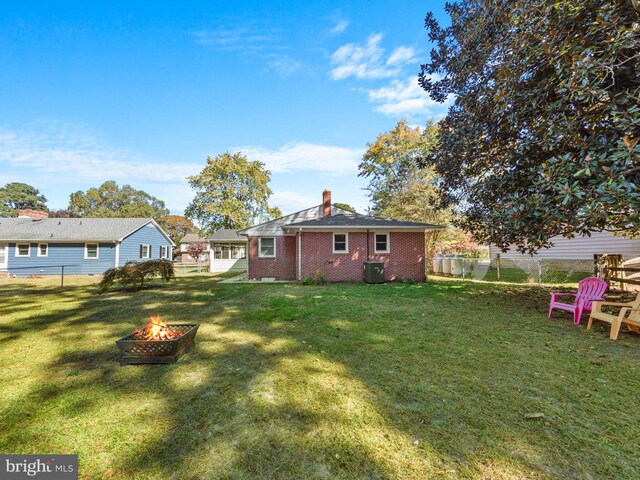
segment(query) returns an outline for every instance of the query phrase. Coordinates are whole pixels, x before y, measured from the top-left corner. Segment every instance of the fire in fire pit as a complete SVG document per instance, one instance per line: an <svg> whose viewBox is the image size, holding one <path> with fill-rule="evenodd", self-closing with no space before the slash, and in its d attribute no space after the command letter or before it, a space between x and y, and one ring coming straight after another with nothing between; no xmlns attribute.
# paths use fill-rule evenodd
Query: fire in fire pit
<svg viewBox="0 0 640 480"><path fill-rule="evenodd" d="M169 340L174 339L180 336L179 332L175 330L170 330L167 325L160 316L152 316L150 319L150 323L142 329L134 331L133 335L136 340L145 340L149 341L156 340Z"/></svg>
<svg viewBox="0 0 640 480"><path fill-rule="evenodd" d="M200 324L167 324L158 316L150 318L150 323L145 327L116 341L121 353L120 364L160 363L173 363L190 348L195 345L195 336Z"/></svg>

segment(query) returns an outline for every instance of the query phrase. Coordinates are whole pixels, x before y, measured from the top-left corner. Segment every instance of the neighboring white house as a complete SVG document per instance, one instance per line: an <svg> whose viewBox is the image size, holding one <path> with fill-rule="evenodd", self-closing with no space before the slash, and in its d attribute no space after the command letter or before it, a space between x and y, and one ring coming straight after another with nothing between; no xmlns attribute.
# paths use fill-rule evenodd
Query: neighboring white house
<svg viewBox="0 0 640 480"><path fill-rule="evenodd" d="M243 271L247 271L247 237L237 235L239 230L227 229L222 229L214 233L208 240L210 247L210 272Z"/></svg>
<svg viewBox="0 0 640 480"><path fill-rule="evenodd" d="M195 263L198 261L187 253L188 248L190 244L197 243L203 243L206 248L201 256L200 261L207 261L210 257L210 248L209 239L201 237L194 233L187 233L180 241L180 245L181 259L182 263Z"/></svg>
<svg viewBox="0 0 640 480"><path fill-rule="evenodd" d="M620 254L626 261L640 256L640 239L631 239L615 236L609 232L603 231L601 232L592 232L590 237L577 236L571 239L559 236L551 238L554 246L546 249L542 249L532 256L527 254L518 253L515 249L511 249L506 252L502 252L494 245L490 246L490 257L495 259L498 253L502 259L520 260L534 258L544 260L593 260L595 254Z"/></svg>

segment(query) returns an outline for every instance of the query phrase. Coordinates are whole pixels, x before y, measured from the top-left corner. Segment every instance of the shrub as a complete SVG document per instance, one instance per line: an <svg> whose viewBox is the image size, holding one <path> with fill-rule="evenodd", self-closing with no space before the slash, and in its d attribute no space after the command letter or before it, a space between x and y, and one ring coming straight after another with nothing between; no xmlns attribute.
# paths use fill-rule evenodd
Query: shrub
<svg viewBox="0 0 640 480"><path fill-rule="evenodd" d="M160 276L166 283L175 277L173 265L169 260L162 259L160 260L150 260L141 262L129 261L123 266L110 269L105 272L99 286L100 293L104 291L116 284L126 287L137 289L141 289L147 281L155 277Z"/></svg>
<svg viewBox="0 0 640 480"><path fill-rule="evenodd" d="M326 280L324 274L321 270L317 270L315 274L314 280L316 285L320 285L326 283Z"/></svg>
<svg viewBox="0 0 640 480"><path fill-rule="evenodd" d="M312 285L316 282L315 281L314 277L302 277L299 282L300 282L301 285Z"/></svg>

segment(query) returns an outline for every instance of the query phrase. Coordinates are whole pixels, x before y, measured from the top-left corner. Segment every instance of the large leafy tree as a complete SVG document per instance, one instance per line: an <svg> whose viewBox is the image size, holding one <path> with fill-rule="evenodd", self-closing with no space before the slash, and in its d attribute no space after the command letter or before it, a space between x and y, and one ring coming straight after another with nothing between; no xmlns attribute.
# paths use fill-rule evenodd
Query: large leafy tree
<svg viewBox="0 0 640 480"><path fill-rule="evenodd" d="M179 244L181 239L188 233L196 233L198 229L191 220L181 215L168 215L159 219L158 223L171 239L174 243Z"/></svg>
<svg viewBox="0 0 640 480"><path fill-rule="evenodd" d="M640 141L640 69L640 19L630 0L465 0L446 5L452 25L442 28L431 13L425 18L430 40L435 43L429 62L421 66L420 84L438 102L454 96L454 103L440 125L439 146L430 157L443 179L444 200L461 207L463 225L483 242L491 242L503 248L515 243L520 251L531 252L549 245L552 235L572 236L606 228L629 236L640 232Z"/></svg>
<svg viewBox="0 0 640 480"><path fill-rule="evenodd" d="M438 126L430 121L422 132L419 128L411 128L404 120L396 124L394 129L379 135L375 142L367 143L368 147L359 166L359 176L369 179L368 191L373 204L372 213L395 219L429 223L446 226L450 224L453 218L453 212L451 207L441 205L439 194L440 178L432 167L422 168L422 160L437 148ZM463 234L451 228L433 231L427 238L427 246L430 256L438 248L451 243L451 236Z"/></svg>
<svg viewBox="0 0 640 480"><path fill-rule="evenodd" d="M163 201L141 190L137 190L129 185L118 186L115 181L107 181L97 188L90 188L86 192L80 191L71 194L68 210L70 216L93 217L103 218L114 217L151 217L158 220L168 215L169 211Z"/></svg>
<svg viewBox="0 0 640 480"><path fill-rule="evenodd" d="M40 194L39 190L32 186L24 183L16 182L8 183L0 189L0 216L13 217L18 215L18 210L28 208L39 210L48 211L46 204L47 200L45 196Z"/></svg>
<svg viewBox="0 0 640 480"><path fill-rule="evenodd" d="M279 209L269 206L268 200L272 192L268 186L270 179L270 173L262 162L250 160L240 152L231 154L227 152L213 158L207 157L207 166L197 175L188 177L188 181L196 193L194 200L189 204L185 212L186 216L197 221L202 227L203 234L211 234L221 228L235 229L248 227L258 222L281 216Z"/></svg>

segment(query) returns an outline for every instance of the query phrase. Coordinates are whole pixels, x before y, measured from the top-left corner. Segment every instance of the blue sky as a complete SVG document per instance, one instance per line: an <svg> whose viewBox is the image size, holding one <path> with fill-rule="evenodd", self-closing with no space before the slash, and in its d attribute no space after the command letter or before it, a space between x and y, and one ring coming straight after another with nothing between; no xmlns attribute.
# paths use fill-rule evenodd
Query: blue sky
<svg viewBox="0 0 640 480"><path fill-rule="evenodd" d="M181 213L193 196L185 177L199 173L208 157L227 151L241 151L251 159L263 161L272 172L272 203L287 213L320 203L322 189L331 188L334 201L349 203L362 212L368 205L364 180L357 177L357 165L368 143L406 117L412 125L424 125L429 118L441 119L447 106L433 103L417 86L417 74L430 49L423 25L425 14L431 10L446 23L441 3L408 1L233 2L46 2L2 0L0 8L0 186L15 180L32 184L48 197L50 208L65 208L71 192L97 186L109 179L141 189L165 201L173 213Z"/></svg>

